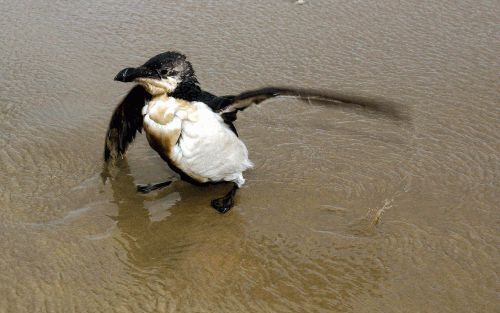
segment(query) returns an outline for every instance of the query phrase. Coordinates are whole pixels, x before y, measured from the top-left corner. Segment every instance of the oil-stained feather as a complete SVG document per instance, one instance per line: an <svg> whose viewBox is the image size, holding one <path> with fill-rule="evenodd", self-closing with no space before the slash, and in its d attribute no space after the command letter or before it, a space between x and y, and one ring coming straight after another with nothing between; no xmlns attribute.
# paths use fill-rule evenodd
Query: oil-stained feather
<svg viewBox="0 0 500 313"><path fill-rule="evenodd" d="M235 96L227 97L228 101L224 107L219 110L223 118L235 121L235 112L243 110L253 104L258 104L270 98L282 96L288 96L297 98L303 101L309 101L313 103L328 104L332 104L339 107L356 108L362 108L368 111L385 115L396 120L405 120L409 117L401 111L398 105L386 100L373 98L370 99L362 97L349 95L327 91L285 87L265 87L263 88L247 91Z"/></svg>
<svg viewBox="0 0 500 313"><path fill-rule="evenodd" d="M107 132L105 141L104 158L107 162L110 158L115 159L120 156L124 155L128 146L135 138L137 131L141 132L142 130L143 118L141 112L142 108L147 100L150 100L150 96L142 86L137 85L129 92L115 110L111 118Z"/></svg>

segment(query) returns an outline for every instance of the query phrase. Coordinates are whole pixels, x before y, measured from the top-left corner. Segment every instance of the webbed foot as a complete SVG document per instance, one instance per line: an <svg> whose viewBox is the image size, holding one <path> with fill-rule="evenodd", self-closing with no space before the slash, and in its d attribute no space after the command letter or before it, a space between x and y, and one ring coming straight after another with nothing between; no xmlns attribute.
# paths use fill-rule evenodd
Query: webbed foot
<svg viewBox="0 0 500 313"><path fill-rule="evenodd" d="M231 190L223 197L212 200L211 203L212 207L222 214L226 213L234 206L234 202L236 191L239 187L235 184L234 184Z"/></svg>

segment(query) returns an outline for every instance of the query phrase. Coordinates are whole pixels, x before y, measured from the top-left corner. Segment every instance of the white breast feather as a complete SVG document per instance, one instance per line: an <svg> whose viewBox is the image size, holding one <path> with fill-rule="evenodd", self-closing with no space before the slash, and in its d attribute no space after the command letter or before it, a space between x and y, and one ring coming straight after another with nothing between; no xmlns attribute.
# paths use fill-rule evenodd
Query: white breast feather
<svg viewBox="0 0 500 313"><path fill-rule="evenodd" d="M170 156L179 168L188 174L193 174L194 177L204 178L205 181L232 181L241 186L245 182L242 172L252 167L252 163L248 158L248 151L243 142L232 132L219 115L215 113L205 104L201 102L191 102L189 109L178 105L172 97L166 101L158 102L149 105L145 113L144 123L158 131L166 132L181 128L181 135L177 143L173 148ZM164 114L175 113L174 119L166 125L161 125L149 118L148 114L164 106L168 106Z"/></svg>

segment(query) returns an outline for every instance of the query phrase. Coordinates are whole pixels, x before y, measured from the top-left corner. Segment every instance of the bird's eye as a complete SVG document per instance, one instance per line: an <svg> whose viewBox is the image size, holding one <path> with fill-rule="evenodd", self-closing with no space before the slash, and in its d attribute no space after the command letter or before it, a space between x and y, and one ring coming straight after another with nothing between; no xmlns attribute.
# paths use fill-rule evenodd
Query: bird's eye
<svg viewBox="0 0 500 313"><path fill-rule="evenodd" d="M162 75L166 75L168 72L168 70L166 69L164 69L160 71L161 76Z"/></svg>

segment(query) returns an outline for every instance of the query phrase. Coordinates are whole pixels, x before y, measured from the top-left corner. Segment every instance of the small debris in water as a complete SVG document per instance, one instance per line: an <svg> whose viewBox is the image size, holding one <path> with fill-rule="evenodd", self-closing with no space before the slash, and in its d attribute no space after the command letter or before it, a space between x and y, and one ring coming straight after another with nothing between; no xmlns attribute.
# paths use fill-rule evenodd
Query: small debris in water
<svg viewBox="0 0 500 313"><path fill-rule="evenodd" d="M305 4L305 0L297 0L295 3L299 5L301 5Z"/></svg>
<svg viewBox="0 0 500 313"><path fill-rule="evenodd" d="M374 210L370 209L368 213L370 216L371 214L371 225L374 226L378 225L380 223L383 213L387 210L391 208L392 208L392 204L393 200L387 200L387 198L384 202L384 204L381 208Z"/></svg>

